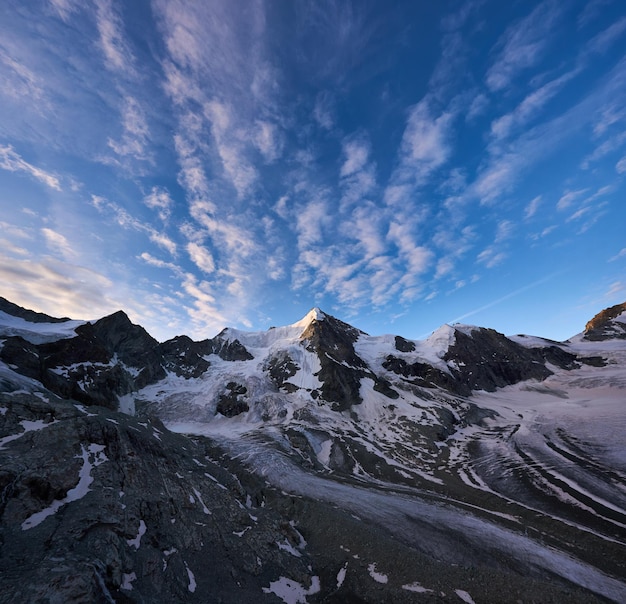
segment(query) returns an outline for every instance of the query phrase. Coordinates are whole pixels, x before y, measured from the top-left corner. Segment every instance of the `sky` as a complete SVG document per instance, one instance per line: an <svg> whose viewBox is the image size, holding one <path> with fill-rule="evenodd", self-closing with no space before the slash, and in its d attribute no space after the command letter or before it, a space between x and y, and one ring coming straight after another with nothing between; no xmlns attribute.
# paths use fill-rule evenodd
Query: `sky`
<svg viewBox="0 0 626 604"><path fill-rule="evenodd" d="M315 306L373 335L392 333L420 340L445 323L458 322L563 340L581 331L595 312L626 300L626 8L623 0L424 1L136 0L4 0L0 5L0 295L18 304L56 316L94 320L121 308L160 341L185 333L198 340L216 335L225 325L253 331L293 323Z"/></svg>

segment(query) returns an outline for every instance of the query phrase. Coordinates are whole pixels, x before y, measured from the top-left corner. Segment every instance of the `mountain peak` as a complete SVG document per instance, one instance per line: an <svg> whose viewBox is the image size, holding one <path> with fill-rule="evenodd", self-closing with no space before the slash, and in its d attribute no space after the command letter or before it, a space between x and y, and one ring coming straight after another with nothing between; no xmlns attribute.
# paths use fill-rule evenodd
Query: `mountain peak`
<svg viewBox="0 0 626 604"><path fill-rule="evenodd" d="M328 317L320 308L314 306L303 318L292 325L294 327L301 327L303 330L310 326L312 323L321 321Z"/></svg>

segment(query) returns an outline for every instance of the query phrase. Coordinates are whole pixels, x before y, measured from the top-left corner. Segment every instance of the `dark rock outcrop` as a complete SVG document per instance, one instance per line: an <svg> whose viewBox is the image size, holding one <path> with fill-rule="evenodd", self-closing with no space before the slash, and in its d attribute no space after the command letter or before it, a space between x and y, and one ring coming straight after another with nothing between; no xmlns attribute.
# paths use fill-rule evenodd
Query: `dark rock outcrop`
<svg viewBox="0 0 626 604"><path fill-rule="evenodd" d="M615 305L602 311L592 318L586 325L583 339L591 341L601 341L611 339L626 339L626 322L621 322L614 320L620 315L626 312L626 303Z"/></svg>
<svg viewBox="0 0 626 604"><path fill-rule="evenodd" d="M400 336L395 336L395 348L400 352L404 352L406 353L415 351L415 344L412 342Z"/></svg>
<svg viewBox="0 0 626 604"><path fill-rule="evenodd" d="M225 392L219 396L216 411L226 417L233 417L249 410L249 406L243 397L247 394L247 388L244 386L230 381L226 386Z"/></svg>
<svg viewBox="0 0 626 604"><path fill-rule="evenodd" d="M211 353L216 354L225 361L240 361L251 360L254 358L238 339L231 340L226 337L227 331L226 329L214 338L208 341L210 346Z"/></svg>
<svg viewBox="0 0 626 604"><path fill-rule="evenodd" d="M0 603L33 602L230 602L272 601L262 590L284 573L304 583L311 580L308 553L299 550L300 536L291 524L275 511L252 507L250 497L235 477L209 458L208 443L170 433L156 420L141 420L93 406L88 414L63 401L45 401L26 395L0 395L0 439L16 435L0 447ZM282 550L277 544L294 543Z"/></svg>
<svg viewBox="0 0 626 604"><path fill-rule="evenodd" d="M178 336L163 343L158 346L158 351L161 356L163 367L179 376L187 378L198 378L209 368L210 364L204 357L212 352L211 342L207 340L196 342L187 336Z"/></svg>

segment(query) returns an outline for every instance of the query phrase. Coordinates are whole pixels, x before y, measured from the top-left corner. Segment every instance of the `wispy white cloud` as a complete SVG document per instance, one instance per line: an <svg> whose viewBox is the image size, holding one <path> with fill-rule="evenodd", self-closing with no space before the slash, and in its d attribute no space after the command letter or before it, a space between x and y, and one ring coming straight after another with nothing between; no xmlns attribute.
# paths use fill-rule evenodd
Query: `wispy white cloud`
<svg viewBox="0 0 626 604"><path fill-rule="evenodd" d="M419 243L419 239L416 234L416 224L405 221L401 223L393 220L389 224L387 238L396 248L398 257L403 263L403 273L399 283L406 287L414 287L418 282L420 277L431 265L434 255L432 251L427 247Z"/></svg>
<svg viewBox="0 0 626 604"><path fill-rule="evenodd" d="M560 16L561 10L559 3L548 0L538 5L529 15L507 29L498 42L500 49L496 59L487 72L486 81L488 87L493 91L499 91L507 87L520 72L534 66L543 56L547 49L554 34L556 24Z"/></svg>
<svg viewBox="0 0 626 604"><path fill-rule="evenodd" d="M561 211L566 209L570 207L575 201L579 199L590 190L586 187L585 189L573 190L574 191L569 190L565 192L560 198L557 203L557 209Z"/></svg>
<svg viewBox="0 0 626 604"><path fill-rule="evenodd" d="M482 264L483 264L488 268L493 268L499 265L506 259L507 255L505 252L501 251L495 246L489 246L479 253L477 257L477 261Z"/></svg>
<svg viewBox="0 0 626 604"><path fill-rule="evenodd" d="M529 161L527 157L515 152L506 152L493 158L486 164L486 168L482 170L471 188L474 194L479 198L482 205L487 205L493 203L498 197L509 192L518 177L521 170L525 164Z"/></svg>
<svg viewBox="0 0 626 604"><path fill-rule="evenodd" d="M469 108L466 114L466 120L471 121L480 116L484 114L487 110L489 106L489 100L487 96L482 93L477 93L473 98L469 106Z"/></svg>
<svg viewBox="0 0 626 604"><path fill-rule="evenodd" d="M48 248L58 253L65 258L68 259L75 257L76 253L72 248L66 237L50 228L42 228L41 232L44 236Z"/></svg>
<svg viewBox="0 0 626 604"><path fill-rule="evenodd" d="M515 226L513 222L509 220L502 220L498 223L497 227L495 239L495 243L500 243L510 238L513 232Z"/></svg>
<svg viewBox="0 0 626 604"><path fill-rule="evenodd" d="M96 22L99 35L99 45L103 53L105 60L105 65L112 71L128 74L132 74L134 71L133 67L134 57L126 40L123 28L123 23L111 0L99 0L96 4Z"/></svg>
<svg viewBox="0 0 626 604"><path fill-rule="evenodd" d="M229 220L225 219L217 219L212 210L212 206L201 201L193 201L190 207L190 213L196 222L206 229L207 234L214 238L217 248L227 251L229 250L238 257L243 258L248 257L254 253L257 248L256 238L254 233L244 227L241 221L234 217Z"/></svg>
<svg viewBox="0 0 626 604"><path fill-rule="evenodd" d="M615 168L618 174L622 174L626 173L626 156L624 156L616 163Z"/></svg>
<svg viewBox="0 0 626 604"><path fill-rule="evenodd" d="M370 151L370 145L368 140L363 136L358 136L348 137L343 141L343 152L345 160L340 170L340 176L343 177L349 176L363 169L368 162Z"/></svg>
<svg viewBox="0 0 626 604"><path fill-rule="evenodd" d="M114 284L105 276L86 267L49 257L41 259L17 259L0 252L0 280L3 284L3 296L20 305L42 311L54 316L68 316L74 318L96 318L117 310L121 307L120 303L113 300L110 296ZM85 317L86 308L92 315Z"/></svg>
<svg viewBox="0 0 626 604"><path fill-rule="evenodd" d="M207 248L194 242L189 242L186 249L191 259L198 268L205 273L210 274L215 271L215 265L212 254L210 252Z"/></svg>
<svg viewBox="0 0 626 604"><path fill-rule="evenodd" d="M451 273L455 265L454 261L451 257L447 256L448 257L443 257L438 260L436 265L436 269L434 277L435 279L439 279Z"/></svg>
<svg viewBox="0 0 626 604"><path fill-rule="evenodd" d="M382 230L387 221L386 217L381 209L371 202L368 202L354 209L350 220L344 223L345 233L351 238L355 239L359 248L359 252L365 260L369 260L384 255L387 251Z"/></svg>
<svg viewBox="0 0 626 604"><path fill-rule="evenodd" d="M148 236L149 240L166 250L172 255L176 255L177 251L177 245L169 236L134 217L125 209L119 205L100 196L92 195L91 203L98 211L110 213L114 218L116 223L122 228L144 233Z"/></svg>
<svg viewBox="0 0 626 604"><path fill-rule="evenodd" d="M606 6L611 4L613 0L589 0L578 16L577 23L579 28L583 28L586 27L596 19L603 11Z"/></svg>
<svg viewBox="0 0 626 604"><path fill-rule="evenodd" d="M556 230L559 227L556 225L548 225L550 226L546 227L539 233L531 235L531 239L536 240L543 238L547 236Z"/></svg>
<svg viewBox="0 0 626 604"><path fill-rule="evenodd" d="M142 252L139 256L140 259L151 266L159 268L165 268L170 270L180 276L184 275L181 268L177 265L170 262L164 261L153 256L147 252Z"/></svg>
<svg viewBox="0 0 626 604"><path fill-rule="evenodd" d="M51 173L33 165L24 160L14 149L11 145L0 145L0 168L13 172L23 172L33 177L49 187L58 191L62 191L59 179Z"/></svg>
<svg viewBox="0 0 626 604"><path fill-rule="evenodd" d="M261 153L267 162L272 162L279 158L282 152L284 142L280 132L275 124L265 120L256 120L255 124L256 130L253 135L253 142Z"/></svg>
<svg viewBox="0 0 626 604"><path fill-rule="evenodd" d="M620 250L616 255L612 256L609 260L609 262L613 262L618 260L622 258L626 258L626 247Z"/></svg>
<svg viewBox="0 0 626 604"><path fill-rule="evenodd" d="M335 122L334 109L334 97L329 91L322 91L317 94L313 111L313 116L317 123L323 128L330 131L333 127Z"/></svg>
<svg viewBox="0 0 626 604"><path fill-rule="evenodd" d="M122 115L122 126L123 130L121 140L116 141L111 138L108 139L108 146L118 155L122 157L131 156L138 160L145 160L150 159L150 154L147 149L150 134L149 129L144 112L136 98L127 95L123 102Z"/></svg>
<svg viewBox="0 0 626 604"><path fill-rule="evenodd" d="M608 155L620 149L626 141L626 129L616 133L597 146L592 152L585 157L581 163L581 167L586 170L590 168L592 163L602 159Z"/></svg>
<svg viewBox="0 0 626 604"><path fill-rule="evenodd" d="M242 133L234 127L233 109L227 104L214 99L206 103L204 110L206 116L211 124L211 130L224 171L235 188L239 197L242 198L251 192L253 186L258 177L258 173L254 166L248 161L242 140ZM245 136L255 140L255 133ZM271 151L271 147L266 150Z"/></svg>
<svg viewBox="0 0 626 604"><path fill-rule="evenodd" d="M340 207L340 211L350 211L351 207L361 206L373 196L377 187L374 164L370 160L371 146L368 138L363 132L344 138L342 142L342 164L340 168L340 182L342 190L342 195Z"/></svg>
<svg viewBox="0 0 626 604"><path fill-rule="evenodd" d="M26 229L22 228L10 223L4 221L0 221L0 228L4 236L9 236L23 240L33 240L33 235Z"/></svg>
<svg viewBox="0 0 626 604"><path fill-rule="evenodd" d="M179 173L179 182L187 191L189 196L193 199L203 199L203 203L208 203L205 198L210 195L209 182L202 162L195 154L195 147L181 135L178 134L174 136L175 146L178 156L181 169ZM212 204L212 212L217 208Z"/></svg>
<svg viewBox="0 0 626 604"><path fill-rule="evenodd" d="M524 219L530 219L536 214L538 209L541 204L542 200L542 196L538 195L529 202L525 209L524 214Z"/></svg>
<svg viewBox="0 0 626 604"><path fill-rule="evenodd" d="M151 241L160 247L168 251L172 256L176 256L177 252L177 244L168 236L164 233L158 231L148 226L145 230L148 234L150 241Z"/></svg>
<svg viewBox="0 0 626 604"><path fill-rule="evenodd" d="M453 113L449 111L435 112L431 107L428 99L423 99L410 110L401 145L401 176L410 181L414 180L421 181L436 169L443 165L448 159L452 151L451 144Z"/></svg>
<svg viewBox="0 0 626 604"><path fill-rule="evenodd" d="M579 73L578 68L565 74L560 77L545 84L525 97L523 101L511 112L503 116L492 122L491 129L492 136L497 140L506 138L516 129L522 127L535 117L546 104L551 99L563 88L563 86Z"/></svg>
<svg viewBox="0 0 626 604"><path fill-rule="evenodd" d="M73 13L77 12L83 3L78 0L49 0L50 3L64 21L68 22Z"/></svg>
<svg viewBox="0 0 626 604"><path fill-rule="evenodd" d="M4 237L0 239L0 249L4 250L4 253L8 255L26 256L30 255L29 250L25 248L15 244L15 242ZM3 228L4 223L0 220L0 228ZM3 230L3 234L8 234L4 229Z"/></svg>
<svg viewBox="0 0 626 604"><path fill-rule="evenodd" d="M601 53L605 53L610 47L626 30L626 17L623 17L595 36L588 44L588 49L592 52Z"/></svg>
<svg viewBox="0 0 626 604"><path fill-rule="evenodd" d="M49 104L44 92L45 86L45 82L43 78L24 63L13 56L0 44L0 64L4 66L0 71L0 84L2 84L0 94L9 97L13 100L19 102L25 99L36 100L38 105L44 110L49 108Z"/></svg>
<svg viewBox="0 0 626 604"><path fill-rule="evenodd" d="M509 193L518 182L523 172L552 154L574 136L587 128L599 110L614 103L626 88L626 60L622 60L611 69L600 85L564 112L525 131L504 144L491 146L487 157L480 167L475 181L468 186L467 196L480 198L482 204L492 204L499 198Z"/></svg>
<svg viewBox="0 0 626 604"><path fill-rule="evenodd" d="M218 307L211 284L206 281L200 281L192 273L186 273L182 285L182 289L192 300L192 304L191 308L187 308L188 313L195 325L196 333L206 337L215 333L229 324L229 317L222 313Z"/></svg>
<svg viewBox="0 0 626 604"><path fill-rule="evenodd" d="M298 238L298 245L301 250L308 250L313 244L322 243L324 227L332 221L328 205L323 196L308 202L298 208L296 217Z"/></svg>
<svg viewBox="0 0 626 604"><path fill-rule="evenodd" d="M166 222L169 218L171 214L174 202L170 195L169 191L166 188L154 186L151 190L149 194L144 197L143 201L146 206L157 211L159 216L162 221Z"/></svg>
<svg viewBox="0 0 626 604"><path fill-rule="evenodd" d="M615 298L618 294L621 295L626 289L626 283L619 281L615 281L609 285L608 290L604 293L604 298L607 299Z"/></svg>
<svg viewBox="0 0 626 604"><path fill-rule="evenodd" d="M598 116L593 128L594 137L599 137L606 133L611 127L622 122L626 122L626 108L621 103L617 102L618 103L612 103L602 109L598 114Z"/></svg>

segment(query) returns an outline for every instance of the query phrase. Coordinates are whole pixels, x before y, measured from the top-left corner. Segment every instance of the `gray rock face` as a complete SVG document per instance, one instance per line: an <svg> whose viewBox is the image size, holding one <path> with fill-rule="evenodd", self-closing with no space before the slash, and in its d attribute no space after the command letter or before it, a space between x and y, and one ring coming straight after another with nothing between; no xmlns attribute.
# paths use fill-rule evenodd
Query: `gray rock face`
<svg viewBox="0 0 626 604"><path fill-rule="evenodd" d="M195 342L187 336L178 336L159 345L158 351L162 358L162 366L168 371L170 371L181 377L190 378L196 378L203 374L209 367L211 363L203 357L212 353L212 348L209 341Z"/></svg>
<svg viewBox="0 0 626 604"><path fill-rule="evenodd" d="M494 330L482 328L472 330L471 336L457 330L455 342L444 356L444 360L454 362L457 368L451 370L455 377L457 393L468 395L472 390L494 391L499 388L525 380L532 379L542 380L553 373L546 367L541 353L536 350L522 347ZM573 355L567 355L571 362L577 358Z"/></svg>
<svg viewBox="0 0 626 604"><path fill-rule="evenodd" d="M236 339L231 341L226 339L221 334L209 341L210 350L213 354L217 354L221 358L228 361L251 360L254 358L245 347Z"/></svg>
<svg viewBox="0 0 626 604"><path fill-rule="evenodd" d="M224 393L220 395L217 406L216 412L226 417L233 417L249 410L249 406L244 397L247 392L247 388L244 386L233 382L229 382Z"/></svg>
<svg viewBox="0 0 626 604"><path fill-rule="evenodd" d="M375 389L392 399L399 397L387 380L378 376L370 369L365 361L358 356L354 348L354 344L363 332L329 315L320 320L314 319L301 336L306 348L318 356L321 366L318 376L322 384L321 393L322 399L332 404L333 410L341 412L362 401L360 390L362 377L368 377L374 381Z"/></svg>
<svg viewBox="0 0 626 604"><path fill-rule="evenodd" d="M626 312L626 303L622 303L603 310L587 323L584 334L583 339L593 341L601 341L611 339L626 339L626 319L620 322L615 319Z"/></svg>
<svg viewBox="0 0 626 604"><path fill-rule="evenodd" d="M136 419L96 407L82 410L63 401L43 401L30 395L0 395L0 479L0 602L220 602L256 602L265 599L263 589L282 574L310 582L309 556L299 549L300 537L296 529L276 511L256 507L238 479L211 458L217 454L205 441L194 441L166 430L158 421Z"/></svg>
<svg viewBox="0 0 626 604"><path fill-rule="evenodd" d="M157 351L158 342L149 336L144 329L131 323L126 315L120 311L93 324L87 323L77 328L75 337L37 344L32 344L19 336L7 337L0 352L0 360L15 366L17 371L41 382L44 386L62 397L72 398L88 405L93 404L116 408L119 397L166 376Z"/></svg>

